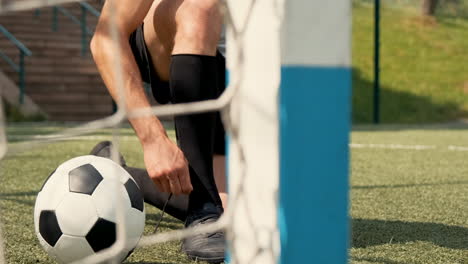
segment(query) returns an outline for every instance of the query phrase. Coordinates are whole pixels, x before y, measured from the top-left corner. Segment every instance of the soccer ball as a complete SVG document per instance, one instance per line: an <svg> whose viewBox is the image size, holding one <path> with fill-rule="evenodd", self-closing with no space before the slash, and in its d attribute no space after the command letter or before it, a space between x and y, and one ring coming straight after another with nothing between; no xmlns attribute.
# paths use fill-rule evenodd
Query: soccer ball
<svg viewBox="0 0 468 264"><path fill-rule="evenodd" d="M63 163L51 174L42 187L36 199L34 214L35 231L40 243L49 255L53 257L60 263L69 263L96 253L113 245L116 240L118 226L120 223L117 214L118 203L124 210L126 243L124 251L115 259L122 262L135 248L143 232L145 221L145 212L143 198L139 188L135 181L121 166L109 159L89 155L74 158Z"/></svg>

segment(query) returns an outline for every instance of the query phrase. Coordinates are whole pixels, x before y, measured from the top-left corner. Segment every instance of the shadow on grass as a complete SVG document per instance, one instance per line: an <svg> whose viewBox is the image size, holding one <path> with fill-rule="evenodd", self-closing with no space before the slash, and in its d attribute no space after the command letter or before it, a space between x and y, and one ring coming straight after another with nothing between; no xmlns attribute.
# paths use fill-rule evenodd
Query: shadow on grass
<svg viewBox="0 0 468 264"><path fill-rule="evenodd" d="M377 263L394 264L406 264L408 263L394 261L382 258L362 257L361 258L357 257L352 257L352 260L355 261L364 261L373 263Z"/></svg>
<svg viewBox="0 0 468 264"><path fill-rule="evenodd" d="M38 191L25 191L27 192L22 192L4 193L0 193L0 200L10 201L14 202L28 206L34 206L35 202L35 197L38 193ZM29 196L34 196L34 200L28 199L22 199L19 197L31 197Z"/></svg>
<svg viewBox="0 0 468 264"><path fill-rule="evenodd" d="M414 222L392 221L388 221L372 219L352 219L352 247L357 248L365 248L371 246L386 244L392 244L422 241L429 242L441 247L453 249L468 249L468 228L464 227L447 225L435 223Z"/></svg>
<svg viewBox="0 0 468 264"><path fill-rule="evenodd" d="M467 112L459 107L461 106L454 102L442 103L435 103L431 97L413 94L405 91L397 90L396 87L390 87L382 85L380 91L380 99L381 123L410 123L415 124L441 122L445 122L458 119L464 116L468 116ZM360 124L369 124L373 122L373 81L365 78L359 69L353 67L353 98L352 102L353 106L353 123Z"/></svg>

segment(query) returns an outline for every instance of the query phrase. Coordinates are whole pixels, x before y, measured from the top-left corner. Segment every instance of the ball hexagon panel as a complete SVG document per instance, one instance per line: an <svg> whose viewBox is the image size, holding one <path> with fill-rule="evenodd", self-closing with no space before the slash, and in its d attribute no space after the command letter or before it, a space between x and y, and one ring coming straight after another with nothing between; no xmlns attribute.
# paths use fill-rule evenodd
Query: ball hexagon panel
<svg viewBox="0 0 468 264"><path fill-rule="evenodd" d="M74 236L85 236L91 228L98 218L96 209L93 202L93 199L88 195L73 193L68 193L59 205L56 210L57 217L59 225L63 233Z"/></svg>
<svg viewBox="0 0 468 264"><path fill-rule="evenodd" d="M57 257L61 263L70 263L91 255L95 253L86 239L83 237L79 237L66 235L62 235L54 248Z"/></svg>
<svg viewBox="0 0 468 264"><path fill-rule="evenodd" d="M126 190L123 184L116 180L104 179L99 185L91 196L94 202L99 217L111 221L116 222L117 218L116 213L118 209L117 207L120 206L124 209L125 213L131 207L131 203ZM127 215L124 216L128 219Z"/></svg>
<svg viewBox="0 0 468 264"><path fill-rule="evenodd" d="M54 211L44 210L45 211L41 211L39 218L39 233L44 240L52 247L54 247L59 239L62 235L63 234L59 225L58 222L56 214Z"/></svg>
<svg viewBox="0 0 468 264"><path fill-rule="evenodd" d="M91 195L99 184L103 179L103 178L99 171L97 171L93 165L89 164L85 164L73 169L69 173L69 188L70 192L72 192Z"/></svg>
<svg viewBox="0 0 468 264"><path fill-rule="evenodd" d="M122 184L124 183L131 177L127 171L120 166L120 165L109 159L100 157L96 157L91 163L101 174L106 179L110 179L119 180Z"/></svg>
<svg viewBox="0 0 468 264"><path fill-rule="evenodd" d="M136 209L142 212L143 212L144 208L144 202L142 193L132 178L129 178L125 184L125 186L126 190L131 202L131 206Z"/></svg>
<svg viewBox="0 0 468 264"><path fill-rule="evenodd" d="M116 240L116 227L115 223L101 218L99 218L86 236L86 239L94 251L94 252L98 252L104 249L108 248L114 244Z"/></svg>

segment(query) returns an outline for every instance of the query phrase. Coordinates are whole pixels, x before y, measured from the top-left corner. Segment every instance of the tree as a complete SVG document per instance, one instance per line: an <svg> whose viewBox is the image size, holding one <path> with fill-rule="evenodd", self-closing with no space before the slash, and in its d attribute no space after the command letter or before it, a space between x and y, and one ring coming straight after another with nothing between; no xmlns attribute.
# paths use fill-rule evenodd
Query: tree
<svg viewBox="0 0 468 264"><path fill-rule="evenodd" d="M423 0L422 3L422 15L427 16L432 16L435 14L436 8L437 6L439 1L437 0Z"/></svg>

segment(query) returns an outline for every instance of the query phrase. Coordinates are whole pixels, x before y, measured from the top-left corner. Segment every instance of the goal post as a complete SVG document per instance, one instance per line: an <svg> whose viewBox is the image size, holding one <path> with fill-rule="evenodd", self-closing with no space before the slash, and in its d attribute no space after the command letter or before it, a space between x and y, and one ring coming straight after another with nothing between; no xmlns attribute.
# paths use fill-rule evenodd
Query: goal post
<svg viewBox="0 0 468 264"><path fill-rule="evenodd" d="M348 220L348 151L350 123L351 81L350 52L351 18L350 1L342 0L319 1L303 0L285 1L285 12L282 33L282 71L279 101L280 107L280 179L279 212L281 240L281 263L301 263L306 259L311 259L315 263L346 263L349 233Z"/></svg>
<svg viewBox="0 0 468 264"><path fill-rule="evenodd" d="M228 0L229 10L233 20L228 25L227 34L227 59L230 83L237 90L228 109L229 121L229 143L229 191L230 197L227 215L231 217L227 231L231 263L275 263L278 257L279 235L277 226L277 198L279 178L279 148L278 135L279 131L278 108L278 98L281 66L280 49L281 19L278 7L272 4L272 0L245 1Z"/></svg>
<svg viewBox="0 0 468 264"><path fill-rule="evenodd" d="M234 30L228 30L228 68L231 79L240 74L242 81L229 109L230 121L236 124L235 135L230 135L229 152L229 183L231 199L232 223L229 229L231 263L307 263L346 263L349 240L348 197L349 183L348 176L349 156L348 149L351 118L351 2L344 0L296 0L282 1L258 0L253 2L229 0L229 8L233 16L234 26L247 24L240 38Z"/></svg>

